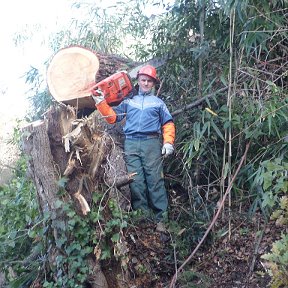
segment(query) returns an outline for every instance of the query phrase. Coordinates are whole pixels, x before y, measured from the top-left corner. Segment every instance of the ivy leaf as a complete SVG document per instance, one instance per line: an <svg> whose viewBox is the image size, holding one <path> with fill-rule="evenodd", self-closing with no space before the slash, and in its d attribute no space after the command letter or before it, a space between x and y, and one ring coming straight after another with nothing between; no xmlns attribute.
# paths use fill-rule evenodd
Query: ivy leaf
<svg viewBox="0 0 288 288"><path fill-rule="evenodd" d="M272 185L272 182L274 178L272 174L272 172L265 172L263 175L264 180L263 189L266 190Z"/></svg>
<svg viewBox="0 0 288 288"><path fill-rule="evenodd" d="M29 230L28 232L28 236L31 238L35 238L37 234L35 230Z"/></svg>
<svg viewBox="0 0 288 288"><path fill-rule="evenodd" d="M8 246L14 248L15 246L15 242L16 241L12 240L8 242Z"/></svg>
<svg viewBox="0 0 288 288"><path fill-rule="evenodd" d="M275 200L271 191L270 191L268 192L267 192L263 194L263 198L262 207L267 207L265 206L273 207L275 203Z"/></svg>
<svg viewBox="0 0 288 288"><path fill-rule="evenodd" d="M102 249L101 258L99 259L103 260L107 259L111 257L111 254L110 249L104 249L103 251Z"/></svg>
<svg viewBox="0 0 288 288"><path fill-rule="evenodd" d="M117 233L113 234L113 236L111 238L112 241L116 243L117 242L118 242L120 238L120 234L118 233Z"/></svg>
<svg viewBox="0 0 288 288"><path fill-rule="evenodd" d="M56 199L55 206L56 209L60 208L63 204L63 202L62 201L58 199L57 201Z"/></svg>

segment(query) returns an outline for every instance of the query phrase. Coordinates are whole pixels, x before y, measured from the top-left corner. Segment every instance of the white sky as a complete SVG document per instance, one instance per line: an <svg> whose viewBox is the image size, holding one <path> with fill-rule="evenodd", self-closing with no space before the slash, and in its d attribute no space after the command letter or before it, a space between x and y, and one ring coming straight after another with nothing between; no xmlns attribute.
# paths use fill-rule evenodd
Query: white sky
<svg viewBox="0 0 288 288"><path fill-rule="evenodd" d="M45 41L48 31L52 31L56 29L57 25L61 25L71 17L72 11L70 8L72 1L68 0L11 0L3 2L0 12L0 37L1 41L0 66L0 95L1 99L0 112L0 118L10 118L11 115L22 118L25 114L27 103L25 93L27 90L24 80L21 76L29 70L30 65L39 68L43 65L44 61L48 59L49 55L49 51L46 45L41 46L41 42ZM14 39L16 35L31 30L34 24L35 33L31 41L27 41L24 46L22 45L15 47ZM47 31L42 35L36 31L37 24L42 26L41 31Z"/></svg>
<svg viewBox="0 0 288 288"><path fill-rule="evenodd" d="M13 158L17 153L10 144L7 144L13 134L13 129L17 124L17 119L23 119L26 114L28 107L27 93L28 87L25 83L24 73L28 72L31 66L41 70L44 76L46 73L44 63L51 57L54 52L49 50L48 39L50 33L62 31L61 28L70 24L72 18L78 19L85 16L80 13L79 9L70 9L75 0L7 0L2 3L0 13L0 101L0 178L3 176L5 165L11 165ZM15 47L15 39L16 35L20 35L25 36L26 31L30 31L29 40L22 43ZM89 3L97 3L101 2L110 5L119 0L84 0ZM153 6L152 9L147 10L147 14L161 12ZM168 0L165 2L172 2Z"/></svg>
<svg viewBox="0 0 288 288"><path fill-rule="evenodd" d="M8 122L16 117L21 118L25 115L28 103L26 97L27 86L24 82L23 74L29 70L30 65L39 69L44 69L44 62L50 57L53 52L49 50L47 43L49 33L60 31L63 26L68 24L72 18L80 18L79 10L70 8L74 0L10 0L4 2L0 10L0 36L1 42L0 49L0 95L1 99L0 112L0 129L4 118ZM20 45L16 48L14 41L15 36L21 34L21 30L23 35L28 31L33 34L32 41L24 41L25 45ZM106 0L101 1L93 0L85 0L89 3L97 3L101 2L110 5L118 0ZM37 30L37 26L41 25L41 29ZM165 1L169 3L174 1ZM154 6L151 11L155 10Z"/></svg>

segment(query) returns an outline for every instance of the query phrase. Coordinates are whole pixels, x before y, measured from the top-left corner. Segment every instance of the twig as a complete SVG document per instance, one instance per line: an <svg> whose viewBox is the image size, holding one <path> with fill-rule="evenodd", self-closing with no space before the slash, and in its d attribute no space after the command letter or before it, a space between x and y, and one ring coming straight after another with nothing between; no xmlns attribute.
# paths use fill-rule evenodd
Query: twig
<svg viewBox="0 0 288 288"><path fill-rule="evenodd" d="M174 275L170 284L169 288L174 288L177 280L177 277L179 274L183 269L191 260L200 247L203 243L210 231L211 230L220 214L221 210L223 206L227 196L230 192L232 188L232 186L246 158L249 147L251 142L249 142L246 146L246 147L245 151L237 168L226 191L220 204L217 212L213 218L212 221L206 231L202 238L196 247L190 255L176 271Z"/></svg>
<svg viewBox="0 0 288 288"><path fill-rule="evenodd" d="M254 269L256 258L257 257L260 244L264 235L264 231L265 231L266 224L265 223L263 230L261 231L257 241L255 247L253 255L253 258L251 262L251 265L250 265L248 277L250 276Z"/></svg>
<svg viewBox="0 0 288 288"><path fill-rule="evenodd" d="M232 89L232 81L233 59L233 44L234 40L235 22L235 9L231 9L230 20L230 53L229 74L229 86L227 98L227 105L229 113L229 123L232 123L232 96L233 98ZM231 140L232 136L232 130L231 125L229 125L227 135L228 139L228 154L227 158L229 166L228 177L228 184L231 180L231 172L232 144ZM228 235L229 241L231 237L231 195L229 192L228 201L228 214L229 212L228 219L228 224L229 228L228 231L229 231ZM234 84L234 90L235 88L235 82ZM225 161L223 164L226 165ZM224 173L223 176L225 176ZM224 183L224 178L223 181Z"/></svg>
<svg viewBox="0 0 288 288"><path fill-rule="evenodd" d="M170 235L170 239L172 239L173 253L175 266L175 270L176 280L177 278L177 258L176 249L176 245L174 241L173 240L171 233L169 233Z"/></svg>

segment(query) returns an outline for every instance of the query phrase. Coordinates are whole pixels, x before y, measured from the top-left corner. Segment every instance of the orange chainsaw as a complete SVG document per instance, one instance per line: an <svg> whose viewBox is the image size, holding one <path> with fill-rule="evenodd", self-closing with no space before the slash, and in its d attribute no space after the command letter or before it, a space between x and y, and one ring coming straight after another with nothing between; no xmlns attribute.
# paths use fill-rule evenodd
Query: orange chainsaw
<svg viewBox="0 0 288 288"><path fill-rule="evenodd" d="M117 105L126 97L133 94L134 88L131 79L127 72L122 71L118 72L103 80L95 84L95 78L99 68L99 62L98 58L94 52L88 49L78 46L72 46L70 47L61 49L54 55L47 69L47 82L51 95L58 101L79 108L95 108L95 103L91 95L103 95L110 106Z"/></svg>
<svg viewBox="0 0 288 288"><path fill-rule="evenodd" d="M92 89L92 94L96 96L99 95L103 95L108 104L111 106L117 105L122 102L122 100L126 97L132 96L133 94L134 89L130 76L125 71L121 71L121 72L116 73L105 79L97 83Z"/></svg>

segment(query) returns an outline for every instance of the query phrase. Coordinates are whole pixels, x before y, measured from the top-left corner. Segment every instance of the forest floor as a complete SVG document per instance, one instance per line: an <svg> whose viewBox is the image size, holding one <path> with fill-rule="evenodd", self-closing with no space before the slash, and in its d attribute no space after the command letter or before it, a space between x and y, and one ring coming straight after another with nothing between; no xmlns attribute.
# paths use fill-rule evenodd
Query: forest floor
<svg viewBox="0 0 288 288"><path fill-rule="evenodd" d="M280 239L281 233L281 228L275 226L275 221L271 221L264 223L263 218L258 213L251 219L240 213L235 213L232 218L229 236L228 222L224 217L217 222L215 226L214 231L218 237L208 249L199 253L190 268L191 270L199 273L206 277L198 277L198 282L205 284L205 279L208 286L194 286L198 287L245 288L260 288L269 287L270 278L267 269L267 265L261 257L264 253L269 253L272 247L273 242Z"/></svg>
<svg viewBox="0 0 288 288"><path fill-rule="evenodd" d="M213 229L213 239L210 239L201 247L192 260L190 264L185 267L185 272L179 274L176 286L178 288L206 288L210 287L227 288L262 288L269 287L270 279L265 262L260 256L271 251L273 241L280 239L281 229L276 227L274 221L264 222L263 217L259 214L255 214L254 218L250 218L244 213L237 213L232 214L229 230L228 215L220 216ZM127 232L129 236L130 259L132 259L129 269L135 275L135 282L128 287L155 288L168 288L175 271L175 260L177 257L177 246L174 252L175 259L173 259L173 246L171 240L161 236L161 233L155 232L155 225L151 223L147 222ZM191 243L190 252L196 247L197 243ZM178 267L182 264L179 261Z"/></svg>

